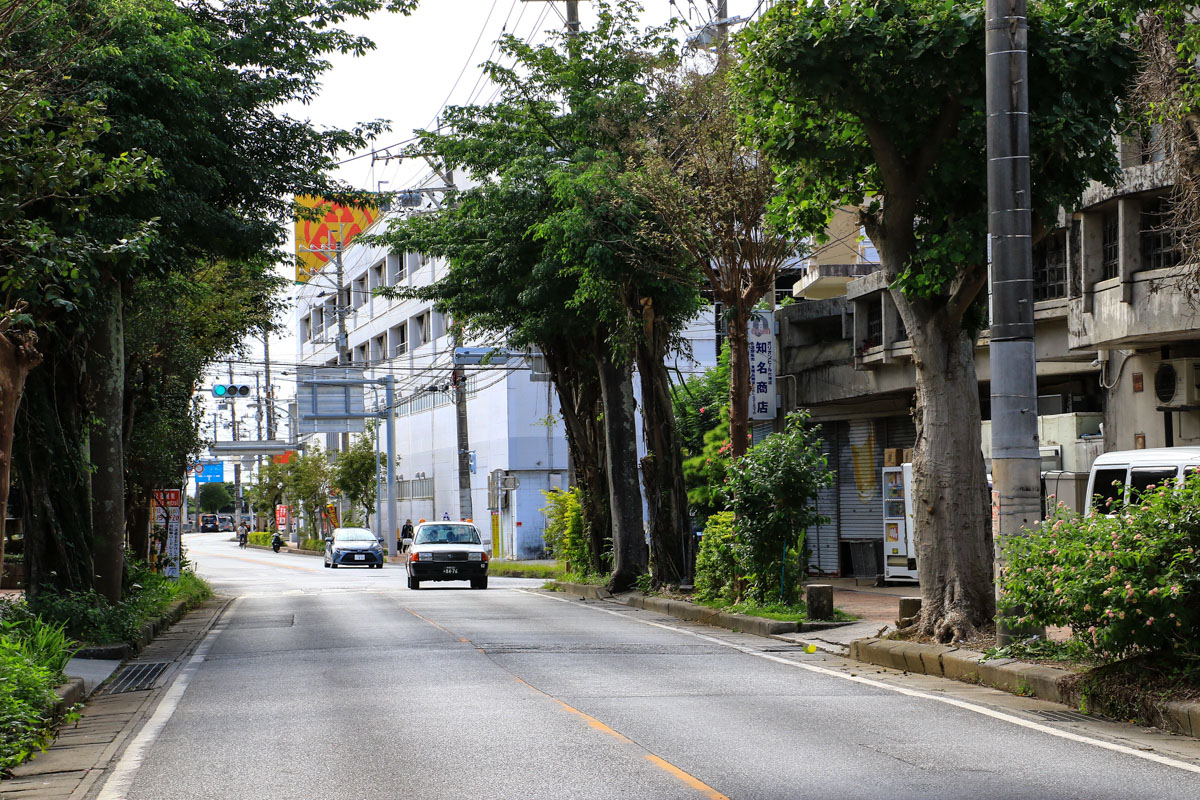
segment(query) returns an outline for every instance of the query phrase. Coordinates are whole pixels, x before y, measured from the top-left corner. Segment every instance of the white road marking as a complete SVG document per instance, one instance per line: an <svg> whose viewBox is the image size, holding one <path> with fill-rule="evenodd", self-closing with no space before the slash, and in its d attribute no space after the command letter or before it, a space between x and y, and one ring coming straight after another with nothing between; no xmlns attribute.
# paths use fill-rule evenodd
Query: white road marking
<svg viewBox="0 0 1200 800"><path fill-rule="evenodd" d="M112 770L95 800L125 800L138 770L145 758L148 751L175 711L192 677L220 634L224 631L229 614L241 598L235 598L226 609L221 621L210 630L191 657L186 665L166 691L152 715L123 753L120 760Z"/></svg>
<svg viewBox="0 0 1200 800"><path fill-rule="evenodd" d="M1011 715L1007 713L954 698L893 685L854 675L849 675L817 665L794 661L720 639L678 627L643 619L592 604L582 604L586 608L643 624L687 635L769 661L913 697L942 703L1060 738L1120 753L1200 775L1200 766L1160 755L1058 729ZM533 591L517 589L522 592L547 599L579 606L578 602Z"/></svg>

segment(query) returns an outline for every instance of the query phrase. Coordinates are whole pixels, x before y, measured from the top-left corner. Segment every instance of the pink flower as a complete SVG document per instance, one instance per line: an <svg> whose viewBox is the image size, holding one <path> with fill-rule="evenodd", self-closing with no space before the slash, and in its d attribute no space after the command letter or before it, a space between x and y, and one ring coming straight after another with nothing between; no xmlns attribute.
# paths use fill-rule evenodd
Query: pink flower
<svg viewBox="0 0 1200 800"><path fill-rule="evenodd" d="M1146 624L1147 626L1151 626L1154 622L1154 617L1149 617L1147 620Z"/></svg>
<svg viewBox="0 0 1200 800"><path fill-rule="evenodd" d="M1117 615L1119 619L1124 619L1125 617L1125 613L1124 611L1120 611Z"/></svg>
<svg viewBox="0 0 1200 800"><path fill-rule="evenodd" d="M1084 609L1084 611L1091 611L1092 606L1091 608L1090 604L1085 604Z"/></svg>
<svg viewBox="0 0 1200 800"><path fill-rule="evenodd" d="M1159 589L1156 587L1149 590L1148 595L1151 596L1155 596L1159 593Z"/></svg>

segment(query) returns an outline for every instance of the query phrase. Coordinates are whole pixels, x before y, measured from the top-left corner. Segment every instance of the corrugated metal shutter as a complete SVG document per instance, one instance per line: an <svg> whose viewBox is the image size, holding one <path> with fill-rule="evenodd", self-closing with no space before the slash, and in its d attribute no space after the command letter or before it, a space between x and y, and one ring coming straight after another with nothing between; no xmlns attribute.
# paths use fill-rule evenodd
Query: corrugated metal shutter
<svg viewBox="0 0 1200 800"><path fill-rule="evenodd" d="M886 448L902 448L906 449L915 447L916 430L914 421L910 415L889 418L886 422L887 431L886 438Z"/></svg>
<svg viewBox="0 0 1200 800"><path fill-rule="evenodd" d="M881 473L884 427L881 420L851 420L846 423L846 437L839 439L839 451L840 539L883 539L882 515L882 498L879 486Z"/></svg>
<svg viewBox="0 0 1200 800"><path fill-rule="evenodd" d="M822 451L827 457L830 470L835 473L835 480L832 485L819 491L817 502L817 512L830 520L826 523L809 528L807 545L810 551L809 571L816 574L836 574L839 570L838 543L838 489L836 478L838 467L838 427L845 423L827 423L822 425L821 434L823 440Z"/></svg>
<svg viewBox="0 0 1200 800"><path fill-rule="evenodd" d="M774 432L774 423L771 421L761 421L759 422L751 422L751 446L757 445Z"/></svg>

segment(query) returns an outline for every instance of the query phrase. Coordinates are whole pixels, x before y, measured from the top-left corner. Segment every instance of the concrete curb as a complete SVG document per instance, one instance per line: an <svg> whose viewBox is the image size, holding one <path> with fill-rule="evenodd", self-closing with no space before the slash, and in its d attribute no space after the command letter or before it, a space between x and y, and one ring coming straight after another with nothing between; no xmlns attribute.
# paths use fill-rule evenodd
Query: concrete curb
<svg viewBox="0 0 1200 800"><path fill-rule="evenodd" d="M281 548L280 553L321 556L325 555L323 551L317 551L286 547L287 548ZM246 548L271 551L272 547L265 545L260 545L248 543Z"/></svg>
<svg viewBox="0 0 1200 800"><path fill-rule="evenodd" d="M983 653L953 647L895 640L869 638L856 640L850 643L849 658L902 671L943 677L966 682L979 684L1078 708L1084 698L1077 688L1078 673L1067 670L1003 658L985 660ZM1200 738L1200 701L1170 701L1160 710L1161 727L1176 733ZM1103 709L1105 700L1092 695L1086 699L1089 707Z"/></svg>
<svg viewBox="0 0 1200 800"><path fill-rule="evenodd" d="M762 636L774 636L778 634L827 629L849 623L831 622L800 622L775 620L725 612L687 601L629 592L615 595L602 586L555 581L555 585L565 593L584 599L603 600L608 599L630 606L694 622Z"/></svg>
<svg viewBox="0 0 1200 800"><path fill-rule="evenodd" d="M52 716L56 724L62 719L69 710L85 698L85 684L83 678L70 678L67 683L61 685L54 690L58 699L53 707Z"/></svg>
<svg viewBox="0 0 1200 800"><path fill-rule="evenodd" d="M164 612L157 618L146 622L141 629L138 641L135 645L124 643L94 646L81 649L75 654L75 658L92 659L127 660L147 646L160 632L164 631L180 619L187 611L185 601L177 600L169 604Z"/></svg>

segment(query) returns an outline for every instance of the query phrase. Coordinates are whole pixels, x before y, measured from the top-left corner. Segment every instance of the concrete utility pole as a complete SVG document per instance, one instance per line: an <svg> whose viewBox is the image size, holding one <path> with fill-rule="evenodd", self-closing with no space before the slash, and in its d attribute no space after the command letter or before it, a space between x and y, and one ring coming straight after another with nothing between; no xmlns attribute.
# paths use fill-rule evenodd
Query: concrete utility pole
<svg viewBox="0 0 1200 800"><path fill-rule="evenodd" d="M1040 520L1040 464L1033 304L1031 194L1029 143L1026 0L986 0L986 86L989 228L991 260L991 325L990 348L991 377L994 570L999 600L999 581L1006 563L1006 542ZM998 644L1011 644L1014 632L998 624Z"/></svg>
<svg viewBox="0 0 1200 800"><path fill-rule="evenodd" d="M263 336L264 350L264 368L265 372L264 379L265 388L267 439L275 440L275 419L274 398L271 374L271 368L269 348L269 332L264 332Z"/></svg>

